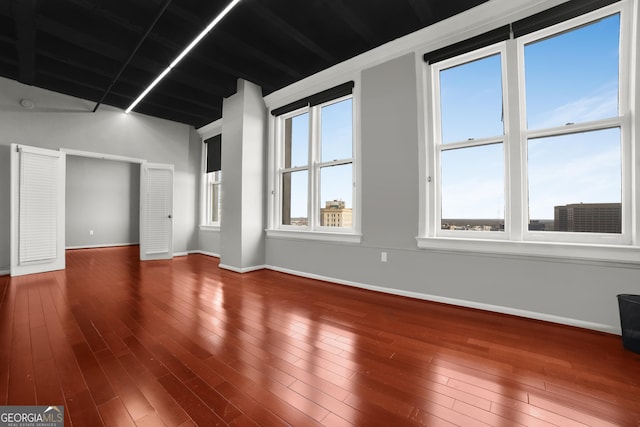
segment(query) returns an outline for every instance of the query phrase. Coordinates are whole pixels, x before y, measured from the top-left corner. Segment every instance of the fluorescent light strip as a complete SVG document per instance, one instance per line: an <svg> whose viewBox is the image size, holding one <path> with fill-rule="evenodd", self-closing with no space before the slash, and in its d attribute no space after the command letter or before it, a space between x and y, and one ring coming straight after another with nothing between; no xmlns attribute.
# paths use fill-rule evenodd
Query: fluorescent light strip
<svg viewBox="0 0 640 427"><path fill-rule="evenodd" d="M183 50L163 72L146 88L130 106L126 109L125 113L129 113L177 64L213 29L217 24L242 0L233 0L221 13L217 15L197 37Z"/></svg>

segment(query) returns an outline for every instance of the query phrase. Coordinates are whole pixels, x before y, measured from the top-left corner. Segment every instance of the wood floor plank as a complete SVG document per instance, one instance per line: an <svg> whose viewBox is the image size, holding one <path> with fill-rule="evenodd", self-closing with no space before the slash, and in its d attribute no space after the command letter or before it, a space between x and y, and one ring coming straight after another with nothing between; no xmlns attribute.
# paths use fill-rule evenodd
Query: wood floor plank
<svg viewBox="0 0 640 427"><path fill-rule="evenodd" d="M29 307L28 294L31 283L35 278L24 278L24 284L16 291L15 308L11 346L11 359L9 369L8 396L7 401L8 405L35 405L36 399L33 366L33 354L31 350L31 336L29 318Z"/></svg>
<svg viewBox="0 0 640 427"><path fill-rule="evenodd" d="M449 426L640 426L640 356L622 348L620 337L566 326L384 294L265 270L244 274L218 269L218 259L199 254L141 263L138 246L67 251L67 270L19 277L0 276L0 404L57 404L65 406L65 425L76 427L110 425L175 427L210 426Z"/></svg>
<svg viewBox="0 0 640 427"><path fill-rule="evenodd" d="M96 358L89 347L86 343L84 344L75 344L73 347L74 354L86 383L96 404L99 405L112 399L117 397L110 383L101 368Z"/></svg>
<svg viewBox="0 0 640 427"><path fill-rule="evenodd" d="M75 395L66 397L65 402L65 413L69 412L69 416L74 426L103 426L104 424L100 415L97 407L91 396L91 394L87 388Z"/></svg>
<svg viewBox="0 0 640 427"><path fill-rule="evenodd" d="M10 286L9 276L0 276L0 288L2 292L2 296L0 302L0 405L6 405L8 397L9 377L10 362L12 357L11 346L13 329L14 309L14 302L16 285Z"/></svg>
<svg viewBox="0 0 640 427"><path fill-rule="evenodd" d="M113 354L108 354L98 359L100 365L117 395L134 421L138 421L151 413L155 412L154 408L145 397L136 384Z"/></svg>
<svg viewBox="0 0 640 427"><path fill-rule="evenodd" d="M98 410L105 426L108 427L135 427L134 423L122 402L117 397L107 402L98 405Z"/></svg>
<svg viewBox="0 0 640 427"><path fill-rule="evenodd" d="M224 420L220 417L195 394L190 390L176 377L170 373L158 379L159 382L174 399L184 410L196 424L200 425L221 426L225 424Z"/></svg>
<svg viewBox="0 0 640 427"><path fill-rule="evenodd" d="M189 390L193 393L213 411L225 422L229 424L243 415L242 412L217 391L198 377L189 380L185 385L189 388Z"/></svg>
<svg viewBox="0 0 640 427"><path fill-rule="evenodd" d="M159 415L161 420L169 427L177 426L190 419L186 412L183 409L166 391L162 385L158 382L156 377L144 368L144 367L133 354L129 354L118 357L118 359L123 367L127 370L128 374L134 379L136 385L143 394L145 398L153 407Z"/></svg>

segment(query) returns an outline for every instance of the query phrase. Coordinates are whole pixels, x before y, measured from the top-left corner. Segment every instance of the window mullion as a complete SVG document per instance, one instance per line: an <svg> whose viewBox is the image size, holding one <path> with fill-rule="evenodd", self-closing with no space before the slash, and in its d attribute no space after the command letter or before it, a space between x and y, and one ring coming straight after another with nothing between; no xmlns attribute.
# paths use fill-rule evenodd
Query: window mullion
<svg viewBox="0 0 640 427"><path fill-rule="evenodd" d="M309 188L308 197L309 219L309 225L313 231L319 226L318 209L320 185L319 180L319 170L320 148L320 107L316 106L310 108L309 115L310 119L309 134L310 132L309 140L310 144L309 149Z"/></svg>
<svg viewBox="0 0 640 427"><path fill-rule="evenodd" d="M350 159L331 160L333 161L323 162L318 162L317 166L319 168L335 166L339 166L340 165L353 163L353 158L348 158Z"/></svg>
<svg viewBox="0 0 640 427"><path fill-rule="evenodd" d="M442 151L456 149L473 147L492 144L503 143L505 136L503 135L493 137L485 138L474 140L476 139L470 139L465 141L448 143L444 144L440 144Z"/></svg>
<svg viewBox="0 0 640 427"><path fill-rule="evenodd" d="M528 228L528 217L526 203L526 158L523 154L524 147L523 122L521 118L524 114L524 87L521 79L518 42L512 38L505 43L505 53L503 63L504 98L505 148L505 231L511 240L519 241L523 240L524 230Z"/></svg>
<svg viewBox="0 0 640 427"><path fill-rule="evenodd" d="M306 165L304 166L298 166L291 168L284 168L280 169L279 173L281 174L285 173L302 171L310 169Z"/></svg>
<svg viewBox="0 0 640 427"><path fill-rule="evenodd" d="M526 135L527 139L531 139L542 138L550 136L557 136L590 131L607 129L617 127L622 127L622 117L613 117L610 118L580 123L567 123L566 125L549 128L538 129L526 131Z"/></svg>

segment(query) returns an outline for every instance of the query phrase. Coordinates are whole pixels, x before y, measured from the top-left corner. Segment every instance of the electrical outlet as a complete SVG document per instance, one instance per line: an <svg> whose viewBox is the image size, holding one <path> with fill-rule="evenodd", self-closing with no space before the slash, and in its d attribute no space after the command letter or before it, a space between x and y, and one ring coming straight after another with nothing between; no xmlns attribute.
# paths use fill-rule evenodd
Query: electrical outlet
<svg viewBox="0 0 640 427"><path fill-rule="evenodd" d="M92 236L94 235L94 230L89 230L89 235Z"/></svg>
<svg viewBox="0 0 640 427"><path fill-rule="evenodd" d="M381 252L381 262L387 262L387 252Z"/></svg>

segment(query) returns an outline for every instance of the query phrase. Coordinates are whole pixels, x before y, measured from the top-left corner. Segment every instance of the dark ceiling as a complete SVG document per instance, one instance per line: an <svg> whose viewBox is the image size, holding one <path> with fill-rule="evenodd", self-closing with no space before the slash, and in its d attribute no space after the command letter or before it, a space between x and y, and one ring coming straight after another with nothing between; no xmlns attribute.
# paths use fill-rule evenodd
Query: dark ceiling
<svg viewBox="0 0 640 427"><path fill-rule="evenodd" d="M200 127L222 117L222 99L234 93L237 79L242 78L261 86L265 95L347 59L480 4L488 0L243 0L134 110L138 112ZM125 109L171 62L197 34L228 4L227 0L0 0L0 75L27 84L89 100Z"/></svg>

